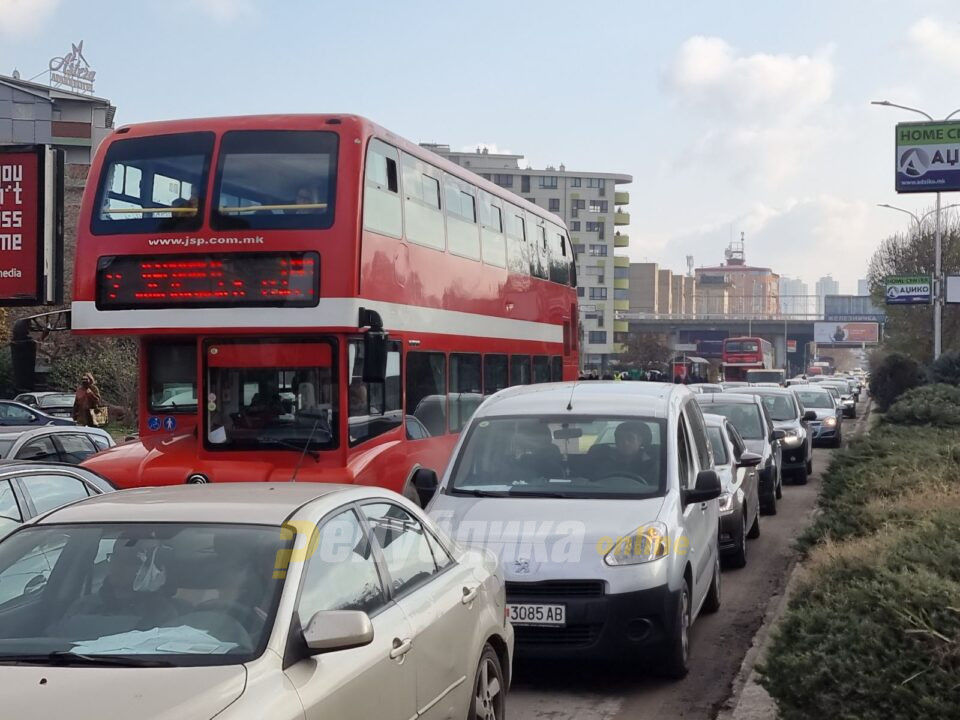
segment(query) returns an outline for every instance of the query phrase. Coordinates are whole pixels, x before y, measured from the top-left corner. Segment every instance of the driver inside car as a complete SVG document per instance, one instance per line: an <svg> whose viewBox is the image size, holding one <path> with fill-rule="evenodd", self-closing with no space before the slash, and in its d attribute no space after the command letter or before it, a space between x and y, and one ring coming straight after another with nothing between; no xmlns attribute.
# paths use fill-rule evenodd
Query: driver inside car
<svg viewBox="0 0 960 720"><path fill-rule="evenodd" d="M656 450L653 446L651 431L646 423L626 421L619 424L614 433L614 451L607 456L606 461L597 471L605 475L625 474L629 476L638 476L652 479L658 477L656 465L658 461Z"/></svg>
<svg viewBox="0 0 960 720"><path fill-rule="evenodd" d="M109 627L111 634L123 630L144 630L162 626L177 616L177 608L166 592L166 577L156 540L121 535L116 540L107 561L107 572L99 588L94 592L73 602L57 626L69 636L96 638L100 636L99 626Z"/></svg>

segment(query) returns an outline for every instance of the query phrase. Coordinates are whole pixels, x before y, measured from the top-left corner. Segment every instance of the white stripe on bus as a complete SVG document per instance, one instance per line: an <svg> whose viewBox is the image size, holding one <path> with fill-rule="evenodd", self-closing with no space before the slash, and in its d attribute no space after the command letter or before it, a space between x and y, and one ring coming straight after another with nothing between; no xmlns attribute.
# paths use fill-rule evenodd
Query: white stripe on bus
<svg viewBox="0 0 960 720"><path fill-rule="evenodd" d="M497 317L464 312L355 298L323 298L316 308L187 308L118 310L100 311L93 301L73 301L71 327L76 330L168 330L260 328L295 328L356 327L360 307L378 311L387 330L559 343L563 340L562 325Z"/></svg>

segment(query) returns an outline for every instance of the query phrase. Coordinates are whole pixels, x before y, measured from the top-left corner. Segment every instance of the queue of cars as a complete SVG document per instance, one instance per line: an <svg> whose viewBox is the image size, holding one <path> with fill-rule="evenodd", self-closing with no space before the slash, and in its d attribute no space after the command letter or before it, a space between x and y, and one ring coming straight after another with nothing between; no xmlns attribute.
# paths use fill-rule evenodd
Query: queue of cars
<svg viewBox="0 0 960 720"><path fill-rule="evenodd" d="M502 720L516 651L522 658L647 659L664 677L683 678L689 667L691 626L699 616L721 608L723 567L744 567L749 541L761 536L761 515L776 515L785 477L804 483L812 469L812 446L832 439L826 429L843 415L826 386L697 388L661 383L593 382L510 387L485 399L464 428L442 478L422 467L414 481L424 511L405 498L379 488L306 484L221 484L118 491L91 472L66 465L0 464L0 534L0 649L0 702L14 716L52 713L65 697L40 684L69 688L89 717L113 716L136 701L140 717L157 717L174 706L190 717L473 717ZM93 428L41 427L62 461L67 435ZM99 668L97 682L68 682L74 666ZM96 692L107 683L120 693Z"/></svg>

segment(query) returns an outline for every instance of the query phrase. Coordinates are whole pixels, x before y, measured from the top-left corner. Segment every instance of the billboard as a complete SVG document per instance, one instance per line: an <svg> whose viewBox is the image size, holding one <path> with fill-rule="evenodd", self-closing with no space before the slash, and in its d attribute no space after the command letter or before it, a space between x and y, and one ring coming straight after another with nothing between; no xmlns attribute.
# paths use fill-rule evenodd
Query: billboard
<svg viewBox="0 0 960 720"><path fill-rule="evenodd" d="M932 300L932 279L928 276L887 276L885 280L886 288L885 292L886 304L890 305L911 304L930 304Z"/></svg>
<svg viewBox="0 0 960 720"><path fill-rule="evenodd" d="M825 295L824 300L824 320L830 322L848 322L853 321L884 322L886 318L885 311L875 306L872 299L869 295L864 296L844 295Z"/></svg>
<svg viewBox="0 0 960 720"><path fill-rule="evenodd" d="M814 327L814 340L818 345L849 346L858 346L862 344L877 344L879 340L879 324L874 322L815 322Z"/></svg>
<svg viewBox="0 0 960 720"><path fill-rule="evenodd" d="M896 126L895 155L895 190L900 193L952 191L960 190L960 121L940 122L901 123Z"/></svg>
<svg viewBox="0 0 960 720"><path fill-rule="evenodd" d="M57 302L62 296L62 181L62 155L42 145L0 147L0 306L29 305Z"/></svg>

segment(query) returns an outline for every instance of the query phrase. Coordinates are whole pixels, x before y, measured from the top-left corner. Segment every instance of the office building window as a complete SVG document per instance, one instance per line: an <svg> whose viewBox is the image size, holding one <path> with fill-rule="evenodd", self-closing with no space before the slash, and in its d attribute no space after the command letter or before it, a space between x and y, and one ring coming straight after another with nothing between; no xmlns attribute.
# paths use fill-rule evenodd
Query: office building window
<svg viewBox="0 0 960 720"><path fill-rule="evenodd" d="M608 201L590 200L589 210L590 212L599 213L606 213L608 210Z"/></svg>
<svg viewBox="0 0 960 720"><path fill-rule="evenodd" d="M574 250L577 255L581 255L586 252L586 247L584 244L580 244L574 243L573 246Z"/></svg>
<svg viewBox="0 0 960 720"><path fill-rule="evenodd" d="M601 178L587 178L587 187L594 188L605 189L605 179Z"/></svg>
<svg viewBox="0 0 960 720"><path fill-rule="evenodd" d="M539 187L547 189L556 189L558 186L558 180L556 176L540 176L539 181Z"/></svg>
<svg viewBox="0 0 960 720"><path fill-rule="evenodd" d="M492 177L492 181L499 186L506 188L513 188L513 176L508 174L494 174Z"/></svg>
<svg viewBox="0 0 960 720"><path fill-rule="evenodd" d="M548 210L552 212L560 212L560 202L559 198L550 198L549 203Z"/></svg>
<svg viewBox="0 0 960 720"><path fill-rule="evenodd" d="M586 232L599 232L602 230L604 223L600 222L594 222L586 221Z"/></svg>
<svg viewBox="0 0 960 720"><path fill-rule="evenodd" d="M569 187L573 188L577 188L581 187L581 178L577 177L570 177L569 180Z"/></svg>
<svg viewBox="0 0 960 720"><path fill-rule="evenodd" d="M607 287L591 287L590 290L590 299L595 300L607 300Z"/></svg>
<svg viewBox="0 0 960 720"><path fill-rule="evenodd" d="M521 178L521 192L525 193L530 191L530 176L524 175Z"/></svg>
<svg viewBox="0 0 960 720"><path fill-rule="evenodd" d="M570 224L570 231L573 232L579 232L581 229L581 222L579 221L572 221Z"/></svg>
<svg viewBox="0 0 960 720"><path fill-rule="evenodd" d="M581 286L577 288L577 293L578 297L582 297L581 298L585 296L585 287Z"/></svg>
<svg viewBox="0 0 960 720"><path fill-rule="evenodd" d="M606 245L596 244L591 244L589 248L589 255L596 257L604 257L608 256L608 249Z"/></svg>
<svg viewBox="0 0 960 720"><path fill-rule="evenodd" d="M588 338L588 342L592 344L606 344L607 340L607 331L589 331Z"/></svg>

